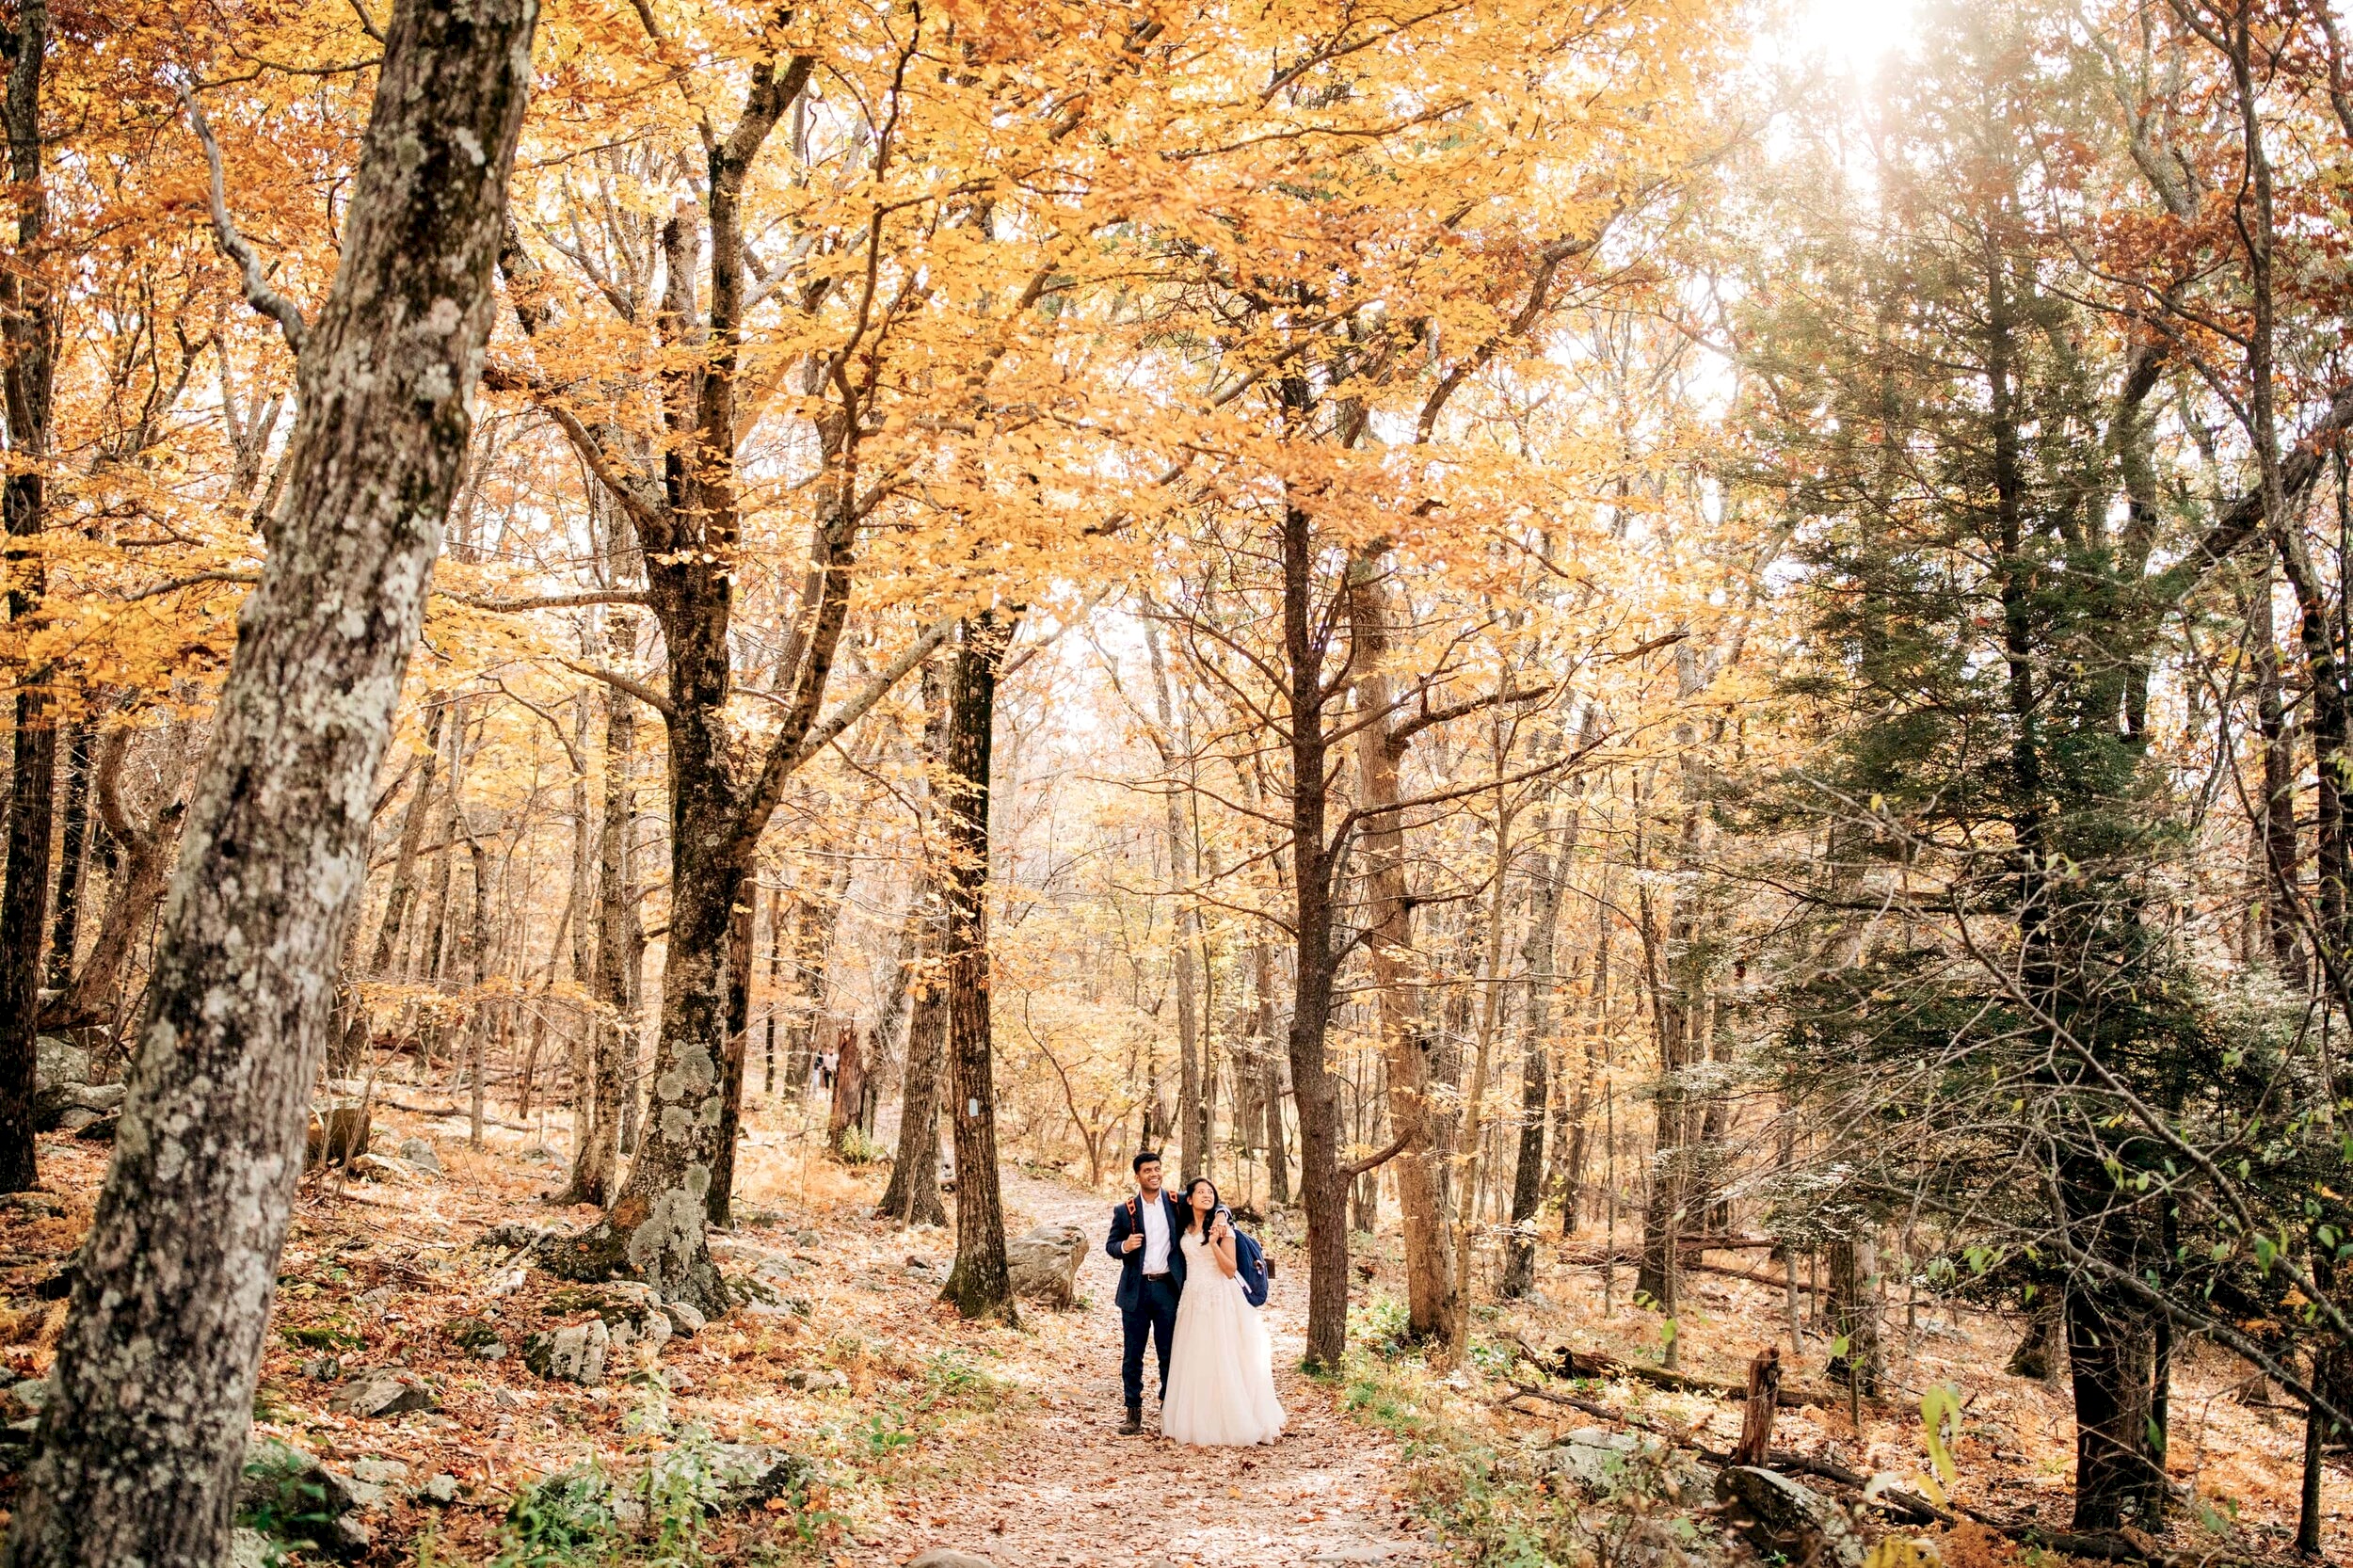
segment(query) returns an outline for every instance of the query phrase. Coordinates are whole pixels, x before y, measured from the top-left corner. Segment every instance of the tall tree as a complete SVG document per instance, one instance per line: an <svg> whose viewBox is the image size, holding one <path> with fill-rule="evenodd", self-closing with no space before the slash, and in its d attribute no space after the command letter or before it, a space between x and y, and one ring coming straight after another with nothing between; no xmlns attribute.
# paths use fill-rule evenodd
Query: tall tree
<svg viewBox="0 0 2353 1568"><path fill-rule="evenodd" d="M0 35L8 60L5 106L16 225L16 253L0 286L0 391L4 391L9 471L0 485L0 517L9 544L8 602L10 624L21 632L40 611L47 571L40 539L47 525L46 466L51 457L53 391L62 289L50 256L41 100L50 19L45 0L22 0L14 31ZM4 883L0 883L0 1191L25 1191L37 1183L32 1112L40 1018L40 962L48 918L57 720L45 672L30 667L16 695Z"/></svg>
<svg viewBox="0 0 2353 1568"><path fill-rule="evenodd" d="M209 1567L224 1558L270 1301L303 1149L304 1117L333 1004L335 966L364 882L371 793L472 423L471 400L493 312L491 271L520 126L537 11L533 0L403 0L391 16L334 282L314 322L271 290L257 258L230 224L216 153L213 216L255 303L279 319L298 357L298 409L284 512L268 523L269 565L246 607L160 935L153 982L111 1168L76 1270L70 1316L3 1560L13 1568Z"/></svg>

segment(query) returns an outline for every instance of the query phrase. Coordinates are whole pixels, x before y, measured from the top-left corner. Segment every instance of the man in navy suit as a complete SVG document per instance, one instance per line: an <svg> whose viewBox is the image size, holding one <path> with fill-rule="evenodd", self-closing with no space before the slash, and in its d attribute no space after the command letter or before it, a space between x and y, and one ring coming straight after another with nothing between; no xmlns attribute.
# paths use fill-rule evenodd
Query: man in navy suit
<svg viewBox="0 0 2353 1568"><path fill-rule="evenodd" d="M1176 1241L1181 1224L1176 1201L1163 1191L1160 1160L1155 1151L1140 1152L1131 1162L1139 1192L1113 1210L1106 1251L1123 1266L1115 1298L1122 1319L1124 1339L1122 1375L1126 1415L1119 1432L1128 1436L1142 1432L1144 1352L1148 1336L1157 1351L1162 1397L1166 1389L1178 1298L1184 1284L1185 1264Z"/></svg>

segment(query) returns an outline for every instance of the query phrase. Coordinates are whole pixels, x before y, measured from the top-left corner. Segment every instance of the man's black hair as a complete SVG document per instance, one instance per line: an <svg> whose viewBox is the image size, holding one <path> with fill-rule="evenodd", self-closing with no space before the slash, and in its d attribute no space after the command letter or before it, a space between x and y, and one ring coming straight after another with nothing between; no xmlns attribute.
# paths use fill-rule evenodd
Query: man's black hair
<svg viewBox="0 0 2353 1568"><path fill-rule="evenodd" d="M1137 1154L1131 1163L1131 1174L1140 1173L1141 1166L1146 1162L1162 1162L1160 1152L1154 1150L1144 1150Z"/></svg>

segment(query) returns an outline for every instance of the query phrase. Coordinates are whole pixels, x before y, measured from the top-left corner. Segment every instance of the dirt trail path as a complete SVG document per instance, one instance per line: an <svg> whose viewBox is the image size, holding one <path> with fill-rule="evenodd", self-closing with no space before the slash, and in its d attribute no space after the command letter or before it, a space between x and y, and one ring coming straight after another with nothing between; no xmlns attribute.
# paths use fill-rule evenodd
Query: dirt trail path
<svg viewBox="0 0 2353 1568"><path fill-rule="evenodd" d="M1076 1224L1092 1240L1080 1288L1093 1305L1062 1315L1032 1309L1023 1319L1035 1336L1019 1366L1005 1368L1041 1395L1038 1406L1018 1416L992 1475L968 1480L850 1556L856 1563L896 1564L933 1545L978 1554L999 1568L1193 1566L1200 1568L1286 1568L1289 1565L1426 1561L1433 1554L1386 1492L1395 1443L1337 1412L1331 1391L1305 1379L1295 1369L1303 1351L1304 1282L1281 1273L1269 1307L1278 1389L1290 1420L1278 1444L1255 1449L1191 1449L1158 1437L1149 1402L1144 1437L1120 1437L1119 1324L1112 1300L1118 1269L1101 1249L1111 1204L1007 1170L1007 1206L1037 1223Z"/></svg>

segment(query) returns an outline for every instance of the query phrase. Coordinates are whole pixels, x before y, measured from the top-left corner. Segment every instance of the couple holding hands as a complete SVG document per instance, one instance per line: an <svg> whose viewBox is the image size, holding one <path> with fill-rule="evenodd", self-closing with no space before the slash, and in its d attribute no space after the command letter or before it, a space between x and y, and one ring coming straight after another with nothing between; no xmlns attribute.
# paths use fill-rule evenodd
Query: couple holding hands
<svg viewBox="0 0 2353 1568"><path fill-rule="evenodd" d="M1255 1304L1264 1300L1268 1275L1257 1243L1237 1231L1212 1183L1203 1176L1187 1184L1180 1198L1163 1190L1160 1156L1145 1151L1132 1161L1139 1192L1113 1210L1106 1251L1123 1266L1115 1298L1123 1321L1124 1435L1142 1432L1144 1353L1148 1337L1159 1354L1162 1436L1194 1446L1247 1446L1273 1442L1286 1419L1273 1383L1271 1342Z"/></svg>

